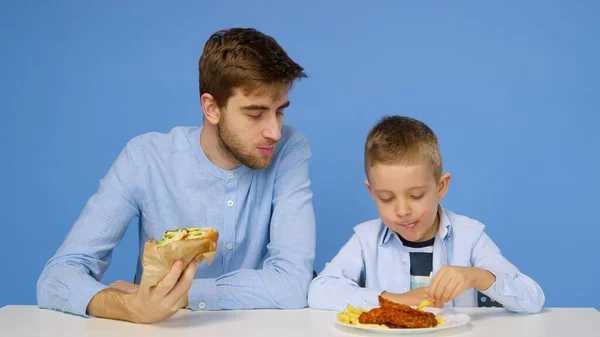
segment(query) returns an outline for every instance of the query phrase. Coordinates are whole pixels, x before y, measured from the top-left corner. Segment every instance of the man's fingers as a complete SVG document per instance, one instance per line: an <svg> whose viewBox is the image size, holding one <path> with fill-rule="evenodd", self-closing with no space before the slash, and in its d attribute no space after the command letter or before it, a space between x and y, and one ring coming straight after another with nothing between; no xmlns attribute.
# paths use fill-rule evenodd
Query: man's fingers
<svg viewBox="0 0 600 337"><path fill-rule="evenodd" d="M191 261L188 265L184 271L176 284L165 298L168 302L172 301L176 301L184 295L187 297L188 291L191 286L195 276L197 268L197 264L195 261Z"/></svg>
<svg viewBox="0 0 600 337"><path fill-rule="evenodd" d="M181 260L177 260L173 265L170 270L156 286L153 290L155 295L160 298L164 298L173 288L177 283L180 276L184 270L183 262Z"/></svg>
<svg viewBox="0 0 600 337"><path fill-rule="evenodd" d="M176 307L180 309L187 308L188 304L188 292L186 292L180 296L176 303Z"/></svg>

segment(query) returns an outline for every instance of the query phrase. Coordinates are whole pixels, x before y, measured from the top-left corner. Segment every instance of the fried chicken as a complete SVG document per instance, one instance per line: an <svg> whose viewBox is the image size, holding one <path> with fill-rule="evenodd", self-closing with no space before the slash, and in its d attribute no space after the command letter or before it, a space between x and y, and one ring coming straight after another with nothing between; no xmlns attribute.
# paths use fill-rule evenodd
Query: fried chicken
<svg viewBox="0 0 600 337"><path fill-rule="evenodd" d="M391 328L425 328L437 326L438 322L434 314L429 312L421 311L414 309L407 305L396 303L385 299L379 296L379 301L380 307L363 313L358 318L359 323L364 324L374 324L385 325Z"/></svg>

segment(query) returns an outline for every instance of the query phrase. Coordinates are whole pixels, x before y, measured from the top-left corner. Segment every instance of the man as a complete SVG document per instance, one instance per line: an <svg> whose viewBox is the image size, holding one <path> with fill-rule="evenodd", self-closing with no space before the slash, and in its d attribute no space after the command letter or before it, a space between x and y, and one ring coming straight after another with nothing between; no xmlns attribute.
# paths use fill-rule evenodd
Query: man
<svg viewBox="0 0 600 337"><path fill-rule="evenodd" d="M90 199L59 250L46 265L38 281L37 292L38 306L83 315L147 323L151 323L166 319L183 307L193 310L272 308L300 308L306 306L308 285L311 281L315 251L315 222L308 169L311 153L306 138L292 127L283 125L284 110L289 106L288 93L295 81L306 76L301 66L294 62L273 38L253 29L235 29L215 32L207 41L199 62L199 83L204 122L199 128L178 127L165 134L147 133L132 139L123 150L101 182L97 191ZM157 286L152 287L144 280L140 254L147 238L160 238L164 231L172 228L214 226L219 232L219 249L211 265L191 263L185 266L178 262ZM110 262L112 250L121 240L128 224L134 217L138 217L140 255L134 284L120 281L108 287L99 282Z"/></svg>

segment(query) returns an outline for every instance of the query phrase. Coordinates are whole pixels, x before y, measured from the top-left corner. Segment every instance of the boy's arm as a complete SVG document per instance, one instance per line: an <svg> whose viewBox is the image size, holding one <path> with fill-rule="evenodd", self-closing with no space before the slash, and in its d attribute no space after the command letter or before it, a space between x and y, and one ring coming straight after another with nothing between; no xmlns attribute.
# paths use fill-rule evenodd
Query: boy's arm
<svg viewBox="0 0 600 337"><path fill-rule="evenodd" d="M190 290L188 308L193 310L248 309L271 308L289 309L306 307L308 287L312 278L315 253L315 219L309 175L309 162L311 154L308 142L304 136L299 136L296 142L286 149L279 165L273 193L271 222L270 227L270 240L265 258L260 269L240 269L216 278L195 279Z"/></svg>
<svg viewBox="0 0 600 337"><path fill-rule="evenodd" d="M138 173L135 167L133 150L129 145L121 153L99 185L97 192L89 199L82 212L59 249L46 265L38 280L37 287L37 301L39 307L63 311L82 316L87 316L86 310L91 299L106 286L99 282L110 262L112 250L121 240L131 219L139 213L136 201L139 196L134 182Z"/></svg>
<svg viewBox="0 0 600 337"><path fill-rule="evenodd" d="M515 312L534 313L541 311L545 301L545 296L540 286L532 279L522 273L502 255L499 249L485 232L484 232L475 246L472 255L472 263L474 267L480 268L489 271L496 277L496 281L487 289L481 291L481 292L499 302L508 310Z"/></svg>
<svg viewBox="0 0 600 337"><path fill-rule="evenodd" d="M309 307L316 309L329 310L336 310L340 311L344 309L348 303L356 307L374 306L378 306L378 295L382 294L383 290L360 287L359 282L364 271L364 265L361 246L358 238L355 233L346 244L341 249L331 262L327 263L323 271L311 283L309 288L308 301Z"/></svg>

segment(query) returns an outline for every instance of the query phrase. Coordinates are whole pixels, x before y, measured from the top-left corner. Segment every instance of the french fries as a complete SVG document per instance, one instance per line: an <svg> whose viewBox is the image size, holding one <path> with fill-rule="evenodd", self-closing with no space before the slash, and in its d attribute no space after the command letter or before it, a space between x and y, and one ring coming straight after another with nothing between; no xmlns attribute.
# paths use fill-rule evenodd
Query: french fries
<svg viewBox="0 0 600 337"><path fill-rule="evenodd" d="M384 325L370 324L363 324L359 323L358 318L360 314L367 311L366 309L353 307L351 304L347 304L346 310L337 314L337 318L339 322L346 324L365 326L386 329L388 329L388 327Z"/></svg>

